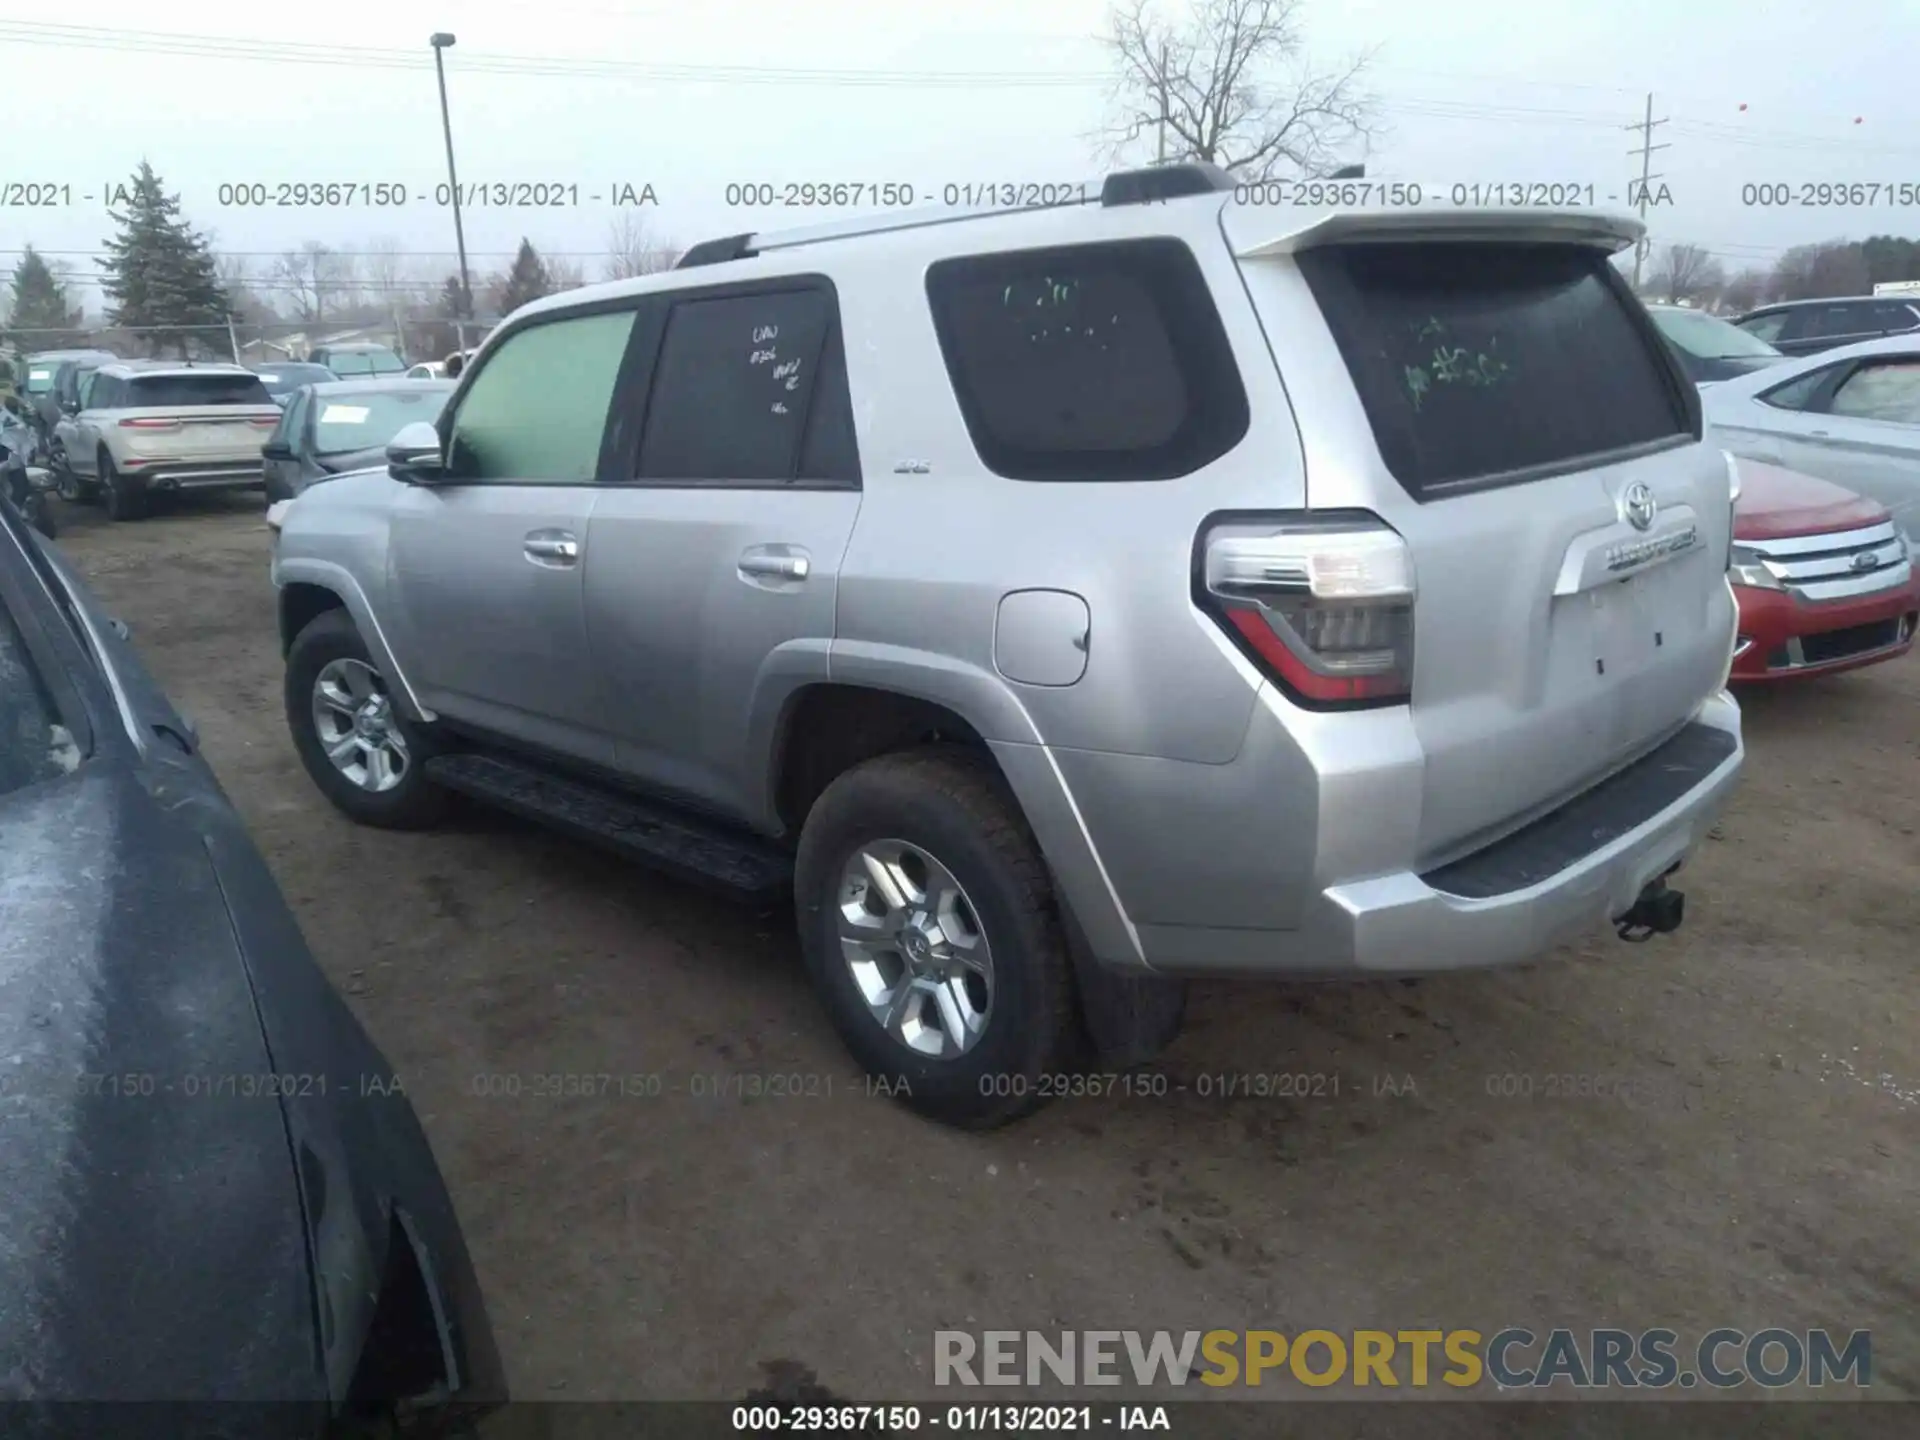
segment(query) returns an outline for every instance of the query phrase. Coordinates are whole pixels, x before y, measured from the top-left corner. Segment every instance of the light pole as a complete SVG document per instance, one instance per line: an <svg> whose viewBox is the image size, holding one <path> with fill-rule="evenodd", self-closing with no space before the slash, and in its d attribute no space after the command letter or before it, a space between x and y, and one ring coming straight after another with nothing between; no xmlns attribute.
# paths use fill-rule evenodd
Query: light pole
<svg viewBox="0 0 1920 1440"><path fill-rule="evenodd" d="M460 195L456 171L445 80L443 58L444 49L455 45L455 35L439 31L429 38L434 52L447 155L449 180L460 272L461 316L455 318L460 350L466 350L464 319L472 314L472 300L460 205Z"/></svg>

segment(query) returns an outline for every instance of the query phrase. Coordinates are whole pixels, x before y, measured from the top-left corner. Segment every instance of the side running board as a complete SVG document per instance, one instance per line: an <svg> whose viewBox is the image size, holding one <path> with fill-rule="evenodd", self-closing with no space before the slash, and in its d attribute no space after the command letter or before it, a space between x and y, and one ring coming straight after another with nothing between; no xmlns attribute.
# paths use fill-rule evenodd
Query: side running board
<svg viewBox="0 0 1920 1440"><path fill-rule="evenodd" d="M428 759L424 773L437 784L676 876L741 899L764 904L780 903L790 895L792 858L777 846L656 804L501 756L457 752Z"/></svg>

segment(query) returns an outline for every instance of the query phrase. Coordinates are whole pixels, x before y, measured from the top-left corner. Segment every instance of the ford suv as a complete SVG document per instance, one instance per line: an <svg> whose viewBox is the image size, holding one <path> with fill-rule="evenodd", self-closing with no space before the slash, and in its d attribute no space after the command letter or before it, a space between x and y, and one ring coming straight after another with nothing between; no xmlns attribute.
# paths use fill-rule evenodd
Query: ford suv
<svg viewBox="0 0 1920 1440"><path fill-rule="evenodd" d="M113 521L143 518L154 496L199 489L262 488L263 482L262 446L280 422L281 414L258 375L237 365L154 361L112 361L83 378L76 408L56 427L53 457L63 493L76 498L99 498Z"/></svg>
<svg viewBox="0 0 1920 1440"><path fill-rule="evenodd" d="M854 1056L919 1109L955 1124L992 1125L1030 1108L1077 1058L1143 1057L1175 1031L1187 976L1386 977L1513 964L1608 921L1636 940L1679 924L1682 897L1666 884L1726 800L1744 757L1738 708L1724 691L1736 629L1727 571L1735 471L1702 437L1698 395L1609 260L1641 227L1602 213L1404 211L1288 217L1238 202L1221 171L1181 165L1109 176L1097 201L1041 209L914 215L696 245L673 271L534 301L487 339L437 423L397 434L386 467L336 479L270 511L291 736L315 784L348 816L377 826L429 825L458 791L752 897L791 895L812 980Z"/></svg>

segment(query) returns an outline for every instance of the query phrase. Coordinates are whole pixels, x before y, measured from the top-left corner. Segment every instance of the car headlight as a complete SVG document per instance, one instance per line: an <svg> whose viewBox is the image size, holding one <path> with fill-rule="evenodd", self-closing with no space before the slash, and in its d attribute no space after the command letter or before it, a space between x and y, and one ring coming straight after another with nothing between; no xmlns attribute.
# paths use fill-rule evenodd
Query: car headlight
<svg viewBox="0 0 1920 1440"><path fill-rule="evenodd" d="M1768 567L1760 552L1735 543L1730 550L1729 577L1735 585L1760 589L1785 590L1784 584Z"/></svg>

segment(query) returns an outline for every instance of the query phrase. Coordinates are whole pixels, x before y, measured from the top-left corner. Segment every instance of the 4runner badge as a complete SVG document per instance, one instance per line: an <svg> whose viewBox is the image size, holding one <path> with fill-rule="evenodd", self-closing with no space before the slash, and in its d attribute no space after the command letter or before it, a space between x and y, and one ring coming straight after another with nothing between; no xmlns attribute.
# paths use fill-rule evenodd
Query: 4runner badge
<svg viewBox="0 0 1920 1440"><path fill-rule="evenodd" d="M1622 492L1619 502L1621 516L1636 529L1644 531L1651 527L1657 514L1658 506L1650 486L1643 482L1634 482Z"/></svg>

